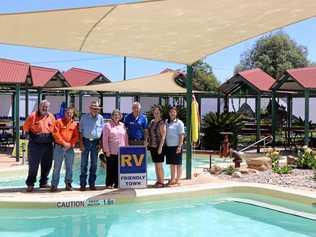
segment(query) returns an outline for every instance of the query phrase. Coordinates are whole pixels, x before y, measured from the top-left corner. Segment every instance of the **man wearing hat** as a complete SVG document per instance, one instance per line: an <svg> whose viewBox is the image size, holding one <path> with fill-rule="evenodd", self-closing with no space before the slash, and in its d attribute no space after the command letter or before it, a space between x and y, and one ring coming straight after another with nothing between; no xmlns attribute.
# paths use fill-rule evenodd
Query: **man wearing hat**
<svg viewBox="0 0 316 237"><path fill-rule="evenodd" d="M101 135L103 129L104 123L103 117L99 114L100 110L99 102L95 101L92 101L89 108L91 112L82 116L79 127L80 133L80 148L82 152L81 155L81 164L80 187L80 191L85 191L87 183L87 175L89 159L90 154L90 164L88 184L89 184L90 190L96 190L95 183L96 178L97 162L98 158L99 142Z"/></svg>

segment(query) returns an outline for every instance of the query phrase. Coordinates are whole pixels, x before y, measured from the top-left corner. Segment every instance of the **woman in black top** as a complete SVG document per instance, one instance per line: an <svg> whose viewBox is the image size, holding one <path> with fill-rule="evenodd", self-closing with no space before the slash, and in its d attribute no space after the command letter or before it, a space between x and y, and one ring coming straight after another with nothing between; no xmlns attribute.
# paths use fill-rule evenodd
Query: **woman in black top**
<svg viewBox="0 0 316 237"><path fill-rule="evenodd" d="M163 147L165 142L166 132L166 126L164 121L162 120L161 115L161 107L159 106L154 106L152 111L154 118L150 123L148 128L149 134L149 141L148 148L151 153L151 155L152 159L155 164L155 169L156 173L157 181L154 186L157 187L163 187L164 185L164 172L163 168L164 156L164 151Z"/></svg>

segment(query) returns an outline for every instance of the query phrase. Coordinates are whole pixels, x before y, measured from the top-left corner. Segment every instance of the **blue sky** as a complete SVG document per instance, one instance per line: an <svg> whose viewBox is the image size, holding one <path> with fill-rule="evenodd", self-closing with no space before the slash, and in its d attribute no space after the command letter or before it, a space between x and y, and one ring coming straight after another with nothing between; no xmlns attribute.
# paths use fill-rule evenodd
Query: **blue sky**
<svg viewBox="0 0 316 237"><path fill-rule="evenodd" d="M113 81L120 80L123 78L123 58L119 57L103 55L61 51L15 46L0 45L0 58L6 58L25 61L35 65L57 68L61 70L66 70L72 67L79 67L102 72ZM78 0L30 0L26 1L14 0L8 1L1 1L0 8L0 13L29 11L66 8L75 7L101 5L125 2L133 2L134 0ZM230 47L215 54L209 56L204 60L211 65L216 76L221 82L232 76L235 65L239 63L241 54L253 45L257 38L245 41L237 45ZM298 43L307 47L309 52L308 59L316 63L316 44L315 40L316 24L316 17L284 28L282 30L287 33ZM185 65L131 58L127 58L127 78L131 78L158 73L167 67L175 69L181 68L184 69Z"/></svg>

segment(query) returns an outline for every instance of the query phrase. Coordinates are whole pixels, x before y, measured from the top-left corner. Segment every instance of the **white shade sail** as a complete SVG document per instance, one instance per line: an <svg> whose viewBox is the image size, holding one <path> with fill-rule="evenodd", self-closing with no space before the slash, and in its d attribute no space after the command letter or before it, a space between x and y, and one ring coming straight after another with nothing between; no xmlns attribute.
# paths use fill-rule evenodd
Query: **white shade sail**
<svg viewBox="0 0 316 237"><path fill-rule="evenodd" d="M129 94L186 94L186 89L180 86L174 81L178 74L175 72L166 72L164 73L158 74L150 76L142 77L137 78L123 81L93 85L83 86L79 87L59 88L62 89L78 91L89 91L110 92L114 93L116 92L124 94L124 93Z"/></svg>
<svg viewBox="0 0 316 237"><path fill-rule="evenodd" d="M219 50L260 34L312 17L316 15L316 0L310 0L198 0L163 0L138 3L64 10L59 10L14 14L0 14L0 43L68 50L90 52L176 62L186 64L191 64L204 57Z"/></svg>

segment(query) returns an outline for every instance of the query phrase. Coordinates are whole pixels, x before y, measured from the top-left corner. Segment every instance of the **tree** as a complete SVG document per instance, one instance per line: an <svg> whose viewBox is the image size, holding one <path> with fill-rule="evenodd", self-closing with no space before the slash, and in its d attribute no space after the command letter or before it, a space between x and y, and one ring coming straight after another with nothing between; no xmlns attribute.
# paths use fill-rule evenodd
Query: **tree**
<svg viewBox="0 0 316 237"><path fill-rule="evenodd" d="M287 34L283 32L279 32L275 34L270 34L262 37L258 39L253 47L241 55L241 59L240 64L235 67L235 73L244 70L255 68L260 68L276 79L279 79L287 69L293 68L304 67L308 66L309 64L307 57L308 52L306 47L298 44L293 40Z"/></svg>
<svg viewBox="0 0 316 237"><path fill-rule="evenodd" d="M214 74L213 75L212 67L208 64L200 60L193 64L192 63L193 71L193 75L192 86L193 90L209 91L213 91L217 89L219 87L219 83ZM186 78L181 78L181 79L177 81L181 86L185 87L185 84Z"/></svg>

